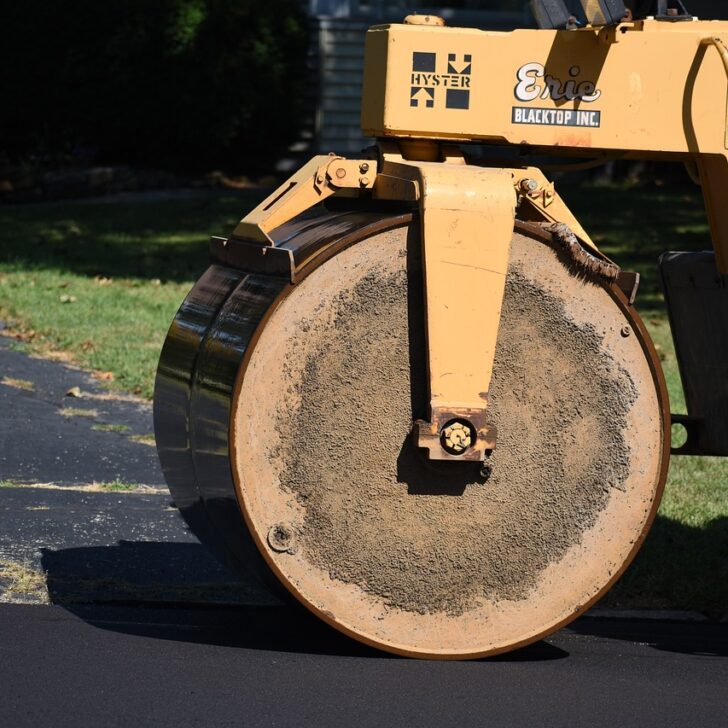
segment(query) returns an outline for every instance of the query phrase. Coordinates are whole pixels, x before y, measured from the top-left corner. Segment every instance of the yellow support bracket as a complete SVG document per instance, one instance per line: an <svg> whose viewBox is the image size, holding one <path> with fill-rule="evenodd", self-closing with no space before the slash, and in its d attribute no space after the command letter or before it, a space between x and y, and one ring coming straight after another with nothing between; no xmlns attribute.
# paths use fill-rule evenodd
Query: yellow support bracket
<svg viewBox="0 0 728 728"><path fill-rule="evenodd" d="M413 435L417 446L427 450L429 459L483 461L496 445L496 429L487 421L488 391L491 380L517 206L529 205L535 218L566 224L589 248L599 251L541 171L535 168L494 168L467 164L459 149L442 146L425 161L405 159L395 145L385 145L380 160L350 160L334 155L314 157L241 221L233 233L237 238L274 246L270 232L320 202L342 190L357 190L376 200L394 200L419 203L420 216L429 383L429 419L414 422Z"/></svg>
<svg viewBox="0 0 728 728"><path fill-rule="evenodd" d="M359 190L372 189L377 175L377 161L368 159L350 160L336 155L319 155L314 157L281 185L277 189L240 221L233 233L233 237L252 241L268 245L274 245L269 232L343 189L354 189Z"/></svg>
<svg viewBox="0 0 728 728"><path fill-rule="evenodd" d="M396 167L412 166L421 190L420 214L421 218L427 340L430 389L430 419L416 421L413 433L417 445L428 450L429 459L483 461L496 444L496 430L487 421L488 388L491 379L514 225L517 196L515 191L512 170L482 168L455 163L401 162Z"/></svg>

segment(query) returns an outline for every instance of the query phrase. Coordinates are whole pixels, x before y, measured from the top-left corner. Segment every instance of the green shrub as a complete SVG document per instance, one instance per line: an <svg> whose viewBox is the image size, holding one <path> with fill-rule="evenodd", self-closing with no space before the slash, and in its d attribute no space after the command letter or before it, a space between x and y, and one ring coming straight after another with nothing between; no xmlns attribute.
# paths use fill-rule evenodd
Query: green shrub
<svg viewBox="0 0 728 728"><path fill-rule="evenodd" d="M306 57L306 23L295 0L161 0L26 0L8 5L0 25L0 151L14 161L34 154L54 158L85 153L103 162L124 162L182 170L225 169L252 172L264 171L295 137L301 119Z"/></svg>

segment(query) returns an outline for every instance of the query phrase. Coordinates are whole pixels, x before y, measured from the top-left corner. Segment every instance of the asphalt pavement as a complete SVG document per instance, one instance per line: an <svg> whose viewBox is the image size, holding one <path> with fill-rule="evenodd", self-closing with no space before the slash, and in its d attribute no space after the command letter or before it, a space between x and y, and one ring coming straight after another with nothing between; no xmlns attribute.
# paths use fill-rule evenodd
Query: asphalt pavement
<svg viewBox="0 0 728 728"><path fill-rule="evenodd" d="M548 640L497 659L463 662L428 662L387 656L359 645L290 607L244 607L202 610L6 605L0 608L0 724L7 726L132 726L363 727L603 726L728 726L728 626L696 624L583 619Z"/></svg>
<svg viewBox="0 0 728 728"><path fill-rule="evenodd" d="M191 534L177 511L166 487L154 445L151 403L113 391L84 371L68 365L29 356L14 350L14 340L0 336L0 603L59 604L131 601L140 602L278 604L277 600L253 579L241 579L218 562Z"/></svg>
<svg viewBox="0 0 728 728"><path fill-rule="evenodd" d="M151 408L144 400L115 395L82 370L14 352L11 340L0 338L0 726L51 725L64 726L418 726L728 726L728 624L645 619L583 618L546 640L499 658L458 663L411 660L382 654L344 637L298 608L282 605L256 582L225 570L190 534L165 489L154 449L150 444Z"/></svg>

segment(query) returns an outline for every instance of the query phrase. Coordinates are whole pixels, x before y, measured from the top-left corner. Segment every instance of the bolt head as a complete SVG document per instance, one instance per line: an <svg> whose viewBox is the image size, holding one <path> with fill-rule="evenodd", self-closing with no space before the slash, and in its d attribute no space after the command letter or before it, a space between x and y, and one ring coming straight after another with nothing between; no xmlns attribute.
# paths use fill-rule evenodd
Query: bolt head
<svg viewBox="0 0 728 728"><path fill-rule="evenodd" d="M471 428L466 423L458 421L454 421L443 429L441 436L441 441L445 450L455 455L463 454L473 443Z"/></svg>
<svg viewBox="0 0 728 728"><path fill-rule="evenodd" d="M359 169L361 173L365 173L368 172L369 168L369 164L365 162L361 164Z"/></svg>
<svg viewBox="0 0 728 728"><path fill-rule="evenodd" d="M531 193L537 190L539 186L537 180L530 178L521 181L520 186L523 192Z"/></svg>
<svg viewBox="0 0 728 728"><path fill-rule="evenodd" d="M628 326L624 326L621 330L621 336L625 338L629 337L631 334L631 328Z"/></svg>
<svg viewBox="0 0 728 728"><path fill-rule="evenodd" d="M286 552L293 553L295 540L293 531L289 525L285 523L276 523L269 530L267 538L269 546L275 551L281 553Z"/></svg>
<svg viewBox="0 0 728 728"><path fill-rule="evenodd" d="M336 169L335 176L340 179L341 179L346 176L346 172L345 168L341 167L340 167Z"/></svg>
<svg viewBox="0 0 728 728"><path fill-rule="evenodd" d="M366 177L361 177L359 181L362 186L367 186L369 183L369 179Z"/></svg>

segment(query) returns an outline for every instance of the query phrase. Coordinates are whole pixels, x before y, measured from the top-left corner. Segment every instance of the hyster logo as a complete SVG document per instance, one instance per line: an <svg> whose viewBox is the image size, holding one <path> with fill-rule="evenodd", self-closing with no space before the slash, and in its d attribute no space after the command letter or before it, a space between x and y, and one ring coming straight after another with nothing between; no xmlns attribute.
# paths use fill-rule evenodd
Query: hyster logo
<svg viewBox="0 0 728 728"><path fill-rule="evenodd" d="M452 53L448 54L447 61L447 73L437 73L437 53L413 52L410 99L410 107L434 108L436 99L436 91L439 86L445 89L445 108L454 109L469 109L470 99L470 84L472 64L472 56L468 54L461 55Z"/></svg>

